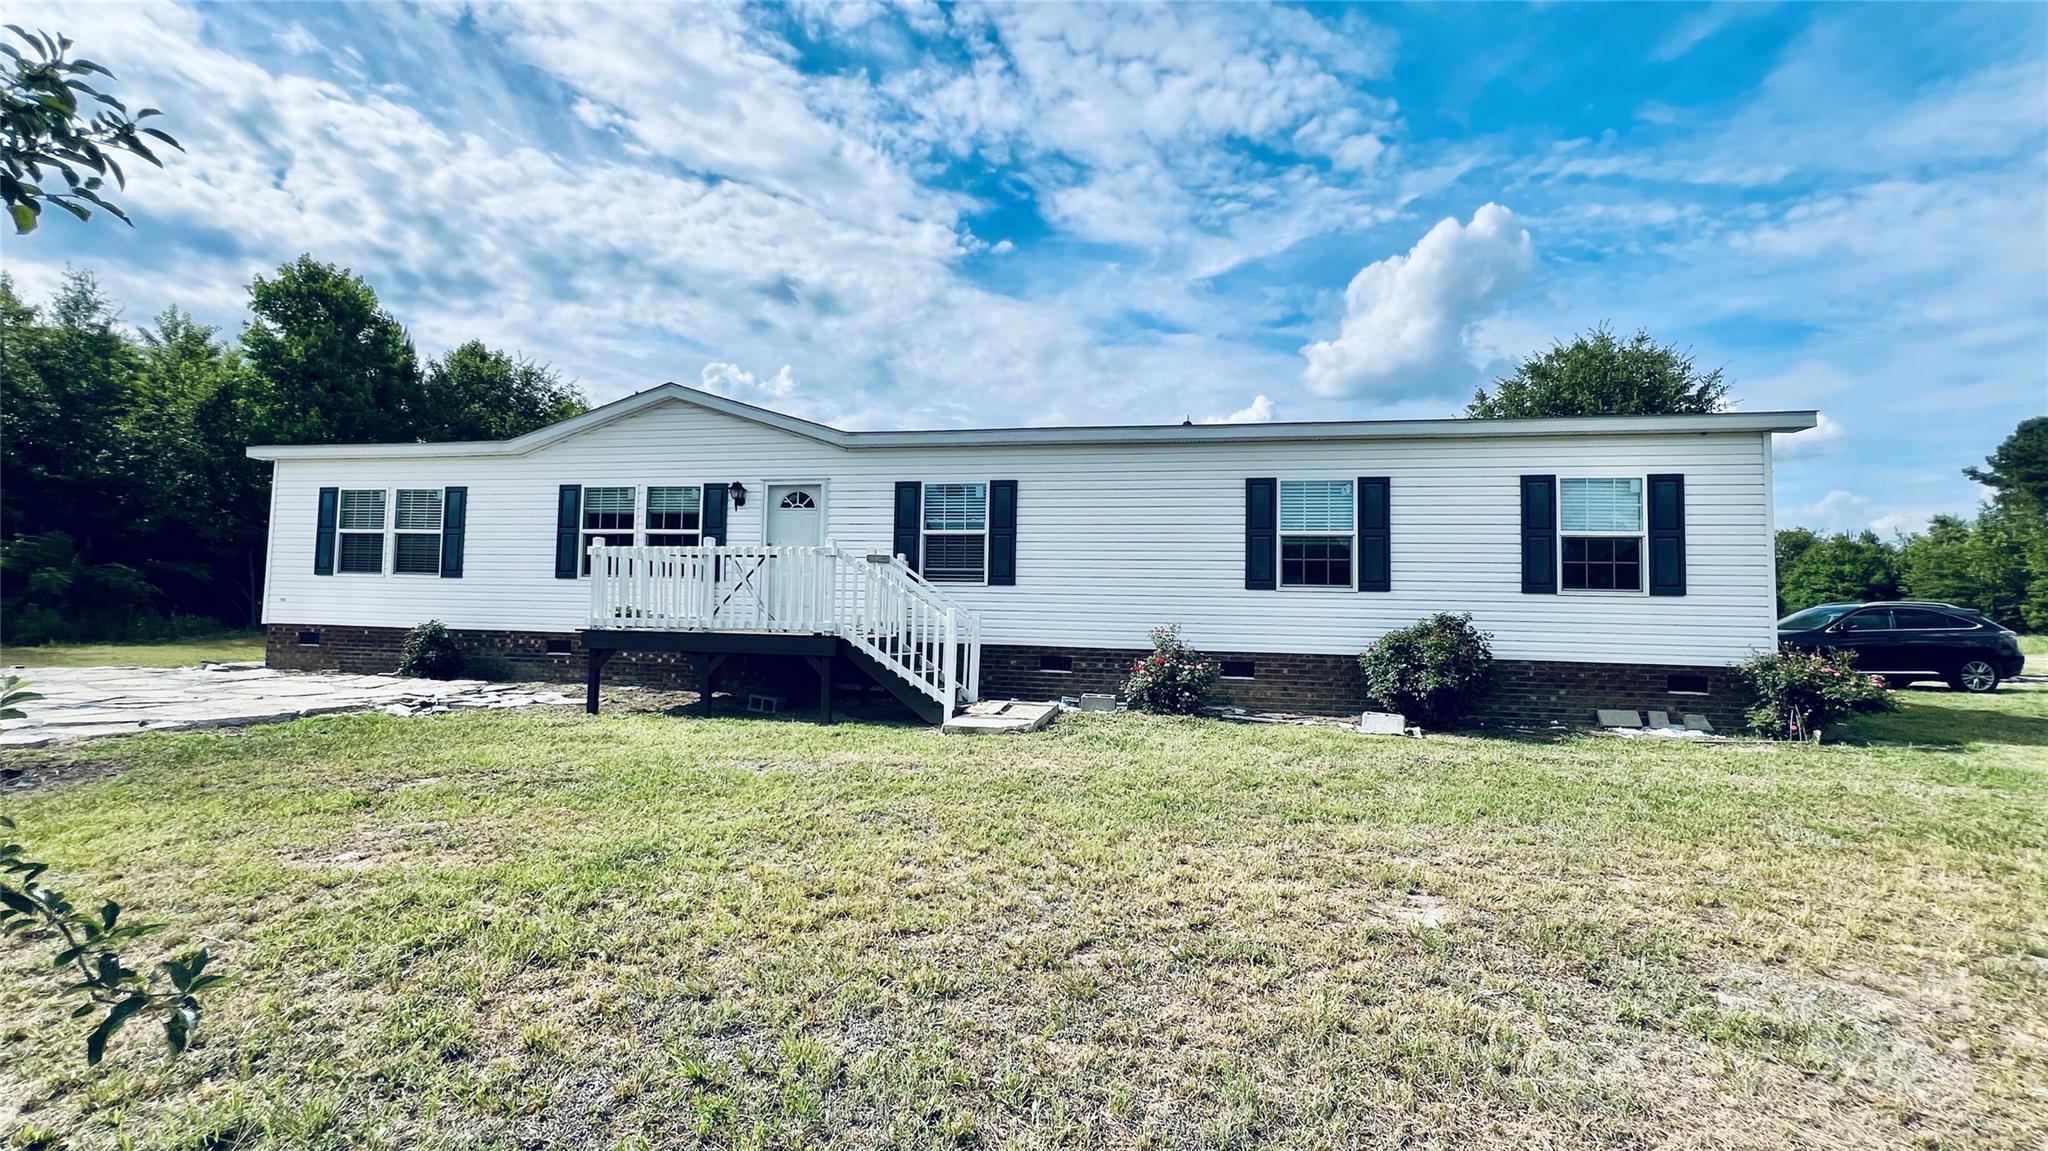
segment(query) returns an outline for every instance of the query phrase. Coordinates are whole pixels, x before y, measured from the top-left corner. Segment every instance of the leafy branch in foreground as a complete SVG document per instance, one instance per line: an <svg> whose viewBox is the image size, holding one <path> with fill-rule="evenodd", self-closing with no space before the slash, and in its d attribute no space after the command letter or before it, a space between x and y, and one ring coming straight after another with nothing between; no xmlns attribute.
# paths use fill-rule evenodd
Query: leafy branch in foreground
<svg viewBox="0 0 2048 1151"><path fill-rule="evenodd" d="M180 959L167 959L148 977L126 965L115 948L161 930L164 925L120 923L121 906L109 899L97 916L75 909L64 896L37 883L49 865L25 859L23 845L5 841L0 848L0 914L0 936L14 936L42 928L55 935L64 945L52 961L55 968L74 968L80 979L63 990L87 997L72 1013L74 1020L106 1012L86 1039L87 1064L98 1065L108 1042L132 1018L161 1017L169 1052L181 1055L195 1034L201 1012L199 993L221 982L224 977L206 972L210 957L204 947ZM13 820L0 815L0 829L14 830Z"/></svg>
<svg viewBox="0 0 2048 1151"><path fill-rule="evenodd" d="M42 699L42 694L28 689L28 681L18 675L0 676L0 720L25 718L18 705L24 702Z"/></svg>
<svg viewBox="0 0 2048 1151"><path fill-rule="evenodd" d="M108 174L125 189L125 174L112 152L127 152L161 168L162 164L144 137L182 152L182 147L170 134L141 122L162 112L146 107L131 115L121 100L92 86L84 77L98 75L114 80L113 72L89 59L69 59L71 39L39 31L31 33L11 23L6 29L28 45L28 54L0 41L0 52L10 58L13 70L0 79L0 193L19 235L36 229L43 204L52 204L86 221L94 204L132 227L130 217L100 194ZM42 183L50 171L65 178L66 189L46 189ZM82 97L98 103L89 117L81 103Z"/></svg>

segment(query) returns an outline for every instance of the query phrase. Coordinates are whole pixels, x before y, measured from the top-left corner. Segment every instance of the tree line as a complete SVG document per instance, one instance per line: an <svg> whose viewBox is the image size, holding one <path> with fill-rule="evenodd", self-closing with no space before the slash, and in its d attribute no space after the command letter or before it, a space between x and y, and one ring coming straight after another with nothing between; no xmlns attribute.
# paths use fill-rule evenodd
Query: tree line
<svg viewBox="0 0 2048 1151"><path fill-rule="evenodd" d="M423 364L403 326L381 306L372 285L346 269L303 256L248 285L250 318L232 339L173 305L148 325L130 329L90 271L69 271L51 299L38 307L22 300L11 277L0 273L0 596L0 632L9 644L164 637L257 623L260 609L271 468L244 455L249 444L492 440L516 435L587 410L584 394L546 367L472 341Z"/></svg>
<svg viewBox="0 0 2048 1151"><path fill-rule="evenodd" d="M1987 458L1985 468L1964 468L1964 474L1989 488L1992 496L1972 517L1936 516L1925 530L1888 541L1869 531L1823 535L1801 527L1777 532L1778 605L1782 614L1825 602L1907 598L1941 601L1968 607L2016 630L2048 630L2048 416L2024 420Z"/></svg>

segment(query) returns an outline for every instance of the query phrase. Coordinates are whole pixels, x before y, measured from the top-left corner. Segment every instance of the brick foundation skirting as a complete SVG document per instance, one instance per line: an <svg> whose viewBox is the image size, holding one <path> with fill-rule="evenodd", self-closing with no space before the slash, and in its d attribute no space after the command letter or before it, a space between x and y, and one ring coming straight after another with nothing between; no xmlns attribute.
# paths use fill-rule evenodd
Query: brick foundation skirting
<svg viewBox="0 0 2048 1151"><path fill-rule="evenodd" d="M1483 723L1528 726L1593 724L1596 708L1701 714L1723 731L1737 730L1749 701L1728 667L1495 660L1492 688L1470 718ZM1355 656L1204 651L1210 660L1251 664L1251 678L1222 678L1212 694L1212 702L1262 710L1324 715L1352 715L1367 707L1362 671ZM990 645L983 648L982 695L1044 700L1089 692L1118 693L1134 663L1148 652L1133 650ZM1070 671L1044 670L1047 658L1067 660ZM1695 682L1675 683L1675 677L1687 677Z"/></svg>
<svg viewBox="0 0 2048 1151"><path fill-rule="evenodd" d="M1591 725L1597 708L1704 714L1724 732L1738 729L1748 700L1730 667L1496 660L1492 687L1471 718L1482 723L1525 725ZM1362 674L1355 656L1205 651L1213 660L1251 664L1252 677L1220 679L1212 701L1251 709L1323 715L1353 715L1366 707ZM981 693L984 698L1053 699L1089 692L1118 693L1141 650L986 644L983 650ZM266 664L278 669L388 674L396 669L406 629L308 624L272 624L267 627ZM582 682L586 655L577 634L449 629L477 675L505 679ZM700 683L696 655L624 650L605 665L605 682L693 691ZM751 682L803 696L809 671L763 662L720 672L720 684ZM568 645L566 654L548 654L549 640ZM1066 660L1069 671L1046 670L1045 663ZM315 644L300 644L302 632L318 638Z"/></svg>
<svg viewBox="0 0 2048 1151"><path fill-rule="evenodd" d="M395 674L408 628L272 623L266 627L266 666L284 670ZM586 675L586 654L577 632L554 633L449 629L468 665L465 674L490 679L582 683ZM604 683L696 691L701 683L699 657L690 653L621 651L604 665ZM776 674L785 670L759 661L743 664L735 658L719 671L719 692L743 685L756 689L790 690L799 697L815 694L815 683L806 667L802 677ZM567 646L566 654L549 654L549 642ZM301 635L316 639L312 644L300 644Z"/></svg>

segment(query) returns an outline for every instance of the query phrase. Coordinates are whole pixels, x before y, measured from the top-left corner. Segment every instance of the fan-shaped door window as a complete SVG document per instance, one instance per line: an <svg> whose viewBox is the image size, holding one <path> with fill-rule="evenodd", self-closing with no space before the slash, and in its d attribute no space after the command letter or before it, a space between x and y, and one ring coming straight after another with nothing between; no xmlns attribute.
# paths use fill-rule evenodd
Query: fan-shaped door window
<svg viewBox="0 0 2048 1151"><path fill-rule="evenodd" d="M783 546L816 546L823 543L822 487L814 484L792 484L788 485L770 485L768 491L767 544Z"/></svg>

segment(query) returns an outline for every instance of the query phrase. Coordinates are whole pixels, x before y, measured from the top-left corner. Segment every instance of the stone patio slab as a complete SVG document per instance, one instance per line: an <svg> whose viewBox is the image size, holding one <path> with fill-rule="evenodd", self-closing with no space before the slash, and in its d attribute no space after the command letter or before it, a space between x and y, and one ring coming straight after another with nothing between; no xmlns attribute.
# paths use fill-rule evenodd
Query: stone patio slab
<svg viewBox="0 0 2048 1151"><path fill-rule="evenodd" d="M53 742L150 731L232 726L285 721L306 716L383 708L407 715L437 705L505 707L568 704L569 697L557 691L471 680L433 681L382 675L282 672L257 665L233 664L174 668L9 668L44 698L21 704L24 719L0 721L0 748L37 747Z"/></svg>

